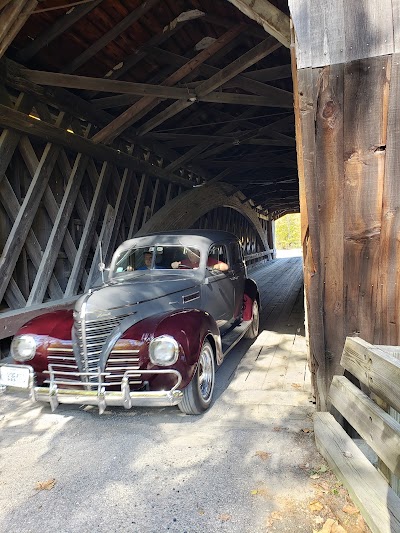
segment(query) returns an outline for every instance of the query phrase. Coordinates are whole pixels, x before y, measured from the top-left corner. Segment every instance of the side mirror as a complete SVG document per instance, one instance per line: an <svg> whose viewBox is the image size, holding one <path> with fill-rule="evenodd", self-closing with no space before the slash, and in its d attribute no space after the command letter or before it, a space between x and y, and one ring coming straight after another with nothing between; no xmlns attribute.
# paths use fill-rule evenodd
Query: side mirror
<svg viewBox="0 0 400 533"><path fill-rule="evenodd" d="M106 267L105 263L101 262L98 264L98 268L100 272L105 272L103 271L107 268Z"/></svg>

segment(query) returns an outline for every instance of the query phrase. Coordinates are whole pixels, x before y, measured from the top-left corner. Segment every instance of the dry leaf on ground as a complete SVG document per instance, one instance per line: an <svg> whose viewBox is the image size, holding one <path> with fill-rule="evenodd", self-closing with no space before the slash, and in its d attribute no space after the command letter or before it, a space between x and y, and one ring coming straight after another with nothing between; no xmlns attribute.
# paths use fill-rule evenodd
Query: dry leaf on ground
<svg viewBox="0 0 400 533"><path fill-rule="evenodd" d="M231 519L231 515L227 514L222 514L219 516L219 520L223 522L229 521Z"/></svg>
<svg viewBox="0 0 400 533"><path fill-rule="evenodd" d="M256 451L255 456L257 456L261 458L263 460L268 460L266 459L270 458L271 454L267 452L263 451Z"/></svg>
<svg viewBox="0 0 400 533"><path fill-rule="evenodd" d="M338 523L338 522L330 518L325 522L325 523L322 529L315 533L347 533L345 529L341 526Z"/></svg>
<svg viewBox="0 0 400 533"><path fill-rule="evenodd" d="M319 502L318 501L314 501L309 504L309 509L314 512L315 511L319 511L323 509L323 505Z"/></svg>
<svg viewBox="0 0 400 533"><path fill-rule="evenodd" d="M37 482L35 488L35 489L39 491L42 490L50 490L54 488L56 482L57 481L53 478L43 482Z"/></svg>

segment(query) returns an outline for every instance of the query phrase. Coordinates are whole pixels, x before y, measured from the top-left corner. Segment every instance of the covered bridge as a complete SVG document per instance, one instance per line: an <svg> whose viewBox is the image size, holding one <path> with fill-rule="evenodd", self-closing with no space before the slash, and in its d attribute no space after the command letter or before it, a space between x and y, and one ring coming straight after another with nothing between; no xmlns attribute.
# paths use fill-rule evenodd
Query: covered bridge
<svg viewBox="0 0 400 533"><path fill-rule="evenodd" d="M400 344L398 311L400 304L398 256L400 186L399 173L399 3L392 0L349 2L338 0L318 3L318 11L309 0L0 0L0 250L0 335L4 349L18 326L44 309L68 307L93 281L99 261L99 241L107 261L118 243L137 234L161 229L212 228L231 230L240 237L250 261L274 259L274 221L286 213L301 211L309 355L319 409L326 409L327 390L333 374L337 373L346 335L358 335L375 344Z"/></svg>

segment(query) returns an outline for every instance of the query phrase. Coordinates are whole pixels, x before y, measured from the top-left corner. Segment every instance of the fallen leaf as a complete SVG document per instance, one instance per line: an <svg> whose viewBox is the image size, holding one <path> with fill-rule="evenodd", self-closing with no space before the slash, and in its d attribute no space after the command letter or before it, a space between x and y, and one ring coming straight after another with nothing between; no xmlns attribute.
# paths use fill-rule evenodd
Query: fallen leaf
<svg viewBox="0 0 400 533"><path fill-rule="evenodd" d="M358 514L359 512L359 510L357 508L350 504L347 504L343 507L342 511L350 515Z"/></svg>
<svg viewBox="0 0 400 533"><path fill-rule="evenodd" d="M321 465L321 466L318 471L319 473L323 473L327 472L328 468L324 465Z"/></svg>
<svg viewBox="0 0 400 533"><path fill-rule="evenodd" d="M323 505L319 502L317 501L313 501L315 502L311 502L309 505L310 510L314 512L315 511L319 511L323 509Z"/></svg>
<svg viewBox="0 0 400 533"><path fill-rule="evenodd" d="M256 451L255 456L257 456L261 458L263 460L268 460L266 459L270 458L271 454L267 452L263 451Z"/></svg>
<svg viewBox="0 0 400 533"><path fill-rule="evenodd" d="M311 433L313 430L310 428L303 428L301 431L305 433Z"/></svg>
<svg viewBox="0 0 400 533"><path fill-rule="evenodd" d="M43 482L37 482L35 488L37 490L50 490L54 488L56 482L57 481L53 478Z"/></svg>
<svg viewBox="0 0 400 533"><path fill-rule="evenodd" d="M227 514L222 514L219 516L219 520L223 522L229 521L231 519L231 515Z"/></svg>
<svg viewBox="0 0 400 533"><path fill-rule="evenodd" d="M257 495L258 494L258 490L256 489L254 489L250 491L251 495Z"/></svg>
<svg viewBox="0 0 400 533"><path fill-rule="evenodd" d="M330 518L324 523L323 528L319 531L316 533L347 533L345 529L341 526L338 523L338 522Z"/></svg>
<svg viewBox="0 0 400 533"><path fill-rule="evenodd" d="M291 386L295 388L300 388L303 386L300 384L296 383L292 383Z"/></svg>
<svg viewBox="0 0 400 533"><path fill-rule="evenodd" d="M320 477L320 475L318 474L314 474L309 477L312 479L319 479Z"/></svg>

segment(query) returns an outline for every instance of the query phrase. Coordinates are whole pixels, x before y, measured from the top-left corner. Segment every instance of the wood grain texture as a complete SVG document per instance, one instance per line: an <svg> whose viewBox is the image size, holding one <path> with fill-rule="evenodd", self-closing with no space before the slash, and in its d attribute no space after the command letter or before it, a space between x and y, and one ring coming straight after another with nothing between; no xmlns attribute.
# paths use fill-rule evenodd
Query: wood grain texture
<svg viewBox="0 0 400 533"><path fill-rule="evenodd" d="M314 421L314 429L317 448L327 461L349 492L352 499L360 510L363 517L373 533L400 533L400 500L386 482L336 421L330 413L316 413Z"/></svg>
<svg viewBox="0 0 400 533"><path fill-rule="evenodd" d="M344 273L343 268L344 248L343 235L346 222L343 207L344 198L343 181L344 168L343 159L343 144L344 81L342 64L322 68L317 102L316 119L315 127L317 132L315 144L316 156L316 170L317 182L313 194L314 210L318 210L319 224L319 250L320 254L319 265L321 280L323 287L320 304L323 308L325 337L325 356L328 362L327 367L327 378L329 383L333 375L342 372L339 363L345 339L343 296Z"/></svg>
<svg viewBox="0 0 400 533"><path fill-rule="evenodd" d="M393 39L394 26L398 25L398 11L397 0L392 8L392 0L365 0L361 2L347 2L343 0L321 0L316 10L313 1L289 0L289 5L296 35L298 68L319 67L386 55L394 52L395 46Z"/></svg>
<svg viewBox="0 0 400 533"><path fill-rule="evenodd" d="M399 277L400 251L397 244L398 237L400 233L400 185L398 177L398 171L400 164L400 107L399 98L400 84L399 80L400 72L400 55L396 54L392 57L391 66L391 72L387 72L390 80L390 90L387 129L387 136L386 145L382 145L383 154L386 154L385 163L385 179L383 191L383 203L381 225L381 233L380 260L378 276L378 292L375 329L374 334L374 344L400 345L400 320L399 316L400 288Z"/></svg>
<svg viewBox="0 0 400 533"><path fill-rule="evenodd" d="M347 337L341 360L341 365L370 389L377 396L385 401L396 410L400 412L400 361L389 353L367 342L360 338L353 337Z"/></svg>
<svg viewBox="0 0 400 533"><path fill-rule="evenodd" d="M296 132L298 136L298 156L301 198L302 222L302 238L304 262L304 278L307 313L307 327L309 338L310 365L318 409L325 410L329 384L327 377L327 370L325 354L325 341L324 318L321 304L323 293L323 274L320 267L320 225L318 203L318 177L316 171L316 149L315 128L317 95L319 84L319 71L311 69L306 69L297 72L298 93L298 104L296 104Z"/></svg>
<svg viewBox="0 0 400 533"><path fill-rule="evenodd" d="M344 248L344 300L345 334L351 336L356 334L370 342L374 342L374 328L376 316L377 292L380 252L383 190L385 175L385 151L380 148L386 145L388 101L388 69L390 65L390 57L379 57L350 63L345 66L344 95L344 202L343 206L345 219Z"/></svg>
<svg viewBox="0 0 400 533"><path fill-rule="evenodd" d="M393 473L400 475L400 424L384 411L365 394L346 378L342 376L334 376L330 389L329 397L335 407L383 461Z"/></svg>

